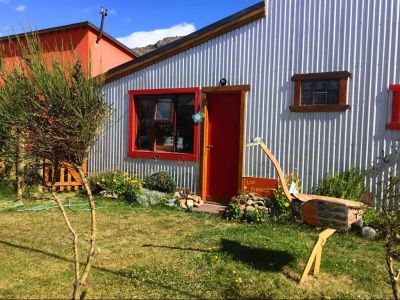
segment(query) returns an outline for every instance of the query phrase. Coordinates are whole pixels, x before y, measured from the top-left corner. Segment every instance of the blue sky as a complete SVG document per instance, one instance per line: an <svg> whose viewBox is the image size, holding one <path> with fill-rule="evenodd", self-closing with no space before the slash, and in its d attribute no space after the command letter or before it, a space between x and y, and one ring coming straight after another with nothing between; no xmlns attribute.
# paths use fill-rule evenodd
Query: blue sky
<svg viewBox="0 0 400 300"><path fill-rule="evenodd" d="M67 1L51 0L38 1L10 0L0 0L0 36L21 32L23 28L28 28L41 29L85 21L89 21L99 27L100 21L100 7L108 8L109 14L106 18L104 30L108 33L117 38L131 47L147 45L156 41L164 36L183 35L203 27L240 10L259 2L260 0L129 0L122 1L90 0L73 0Z"/></svg>

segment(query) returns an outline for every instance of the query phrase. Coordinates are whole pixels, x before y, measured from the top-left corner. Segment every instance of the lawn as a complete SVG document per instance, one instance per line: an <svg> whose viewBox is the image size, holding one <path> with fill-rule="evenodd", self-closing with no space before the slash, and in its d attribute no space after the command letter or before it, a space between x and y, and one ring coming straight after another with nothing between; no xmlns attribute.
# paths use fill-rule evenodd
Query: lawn
<svg viewBox="0 0 400 300"><path fill-rule="evenodd" d="M327 242L322 259L321 274L300 287L297 282L319 231L305 226L270 223L259 225L242 224L224 221L216 216L159 208L130 207L123 202L99 200L102 206L98 211L98 241L101 251L89 280L88 298L315 298L391 298L391 291L384 268L384 253L381 241L366 241L350 233L336 234ZM72 255L68 233L58 210L16 212L7 209L14 205L10 197L0 194L0 298L70 298L73 276ZM83 210L69 212L72 222L79 229L81 239L88 239L88 212ZM41 201L27 206L43 205Z"/></svg>

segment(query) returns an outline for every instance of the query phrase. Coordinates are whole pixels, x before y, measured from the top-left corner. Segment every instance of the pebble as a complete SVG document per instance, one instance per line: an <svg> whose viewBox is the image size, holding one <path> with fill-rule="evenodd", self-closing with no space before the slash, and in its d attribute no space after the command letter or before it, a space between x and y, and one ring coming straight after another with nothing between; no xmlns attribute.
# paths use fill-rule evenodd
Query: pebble
<svg viewBox="0 0 400 300"><path fill-rule="evenodd" d="M368 238L369 239L373 239L377 234L376 230L368 226L364 226L363 228L362 226L361 232L361 236L364 237Z"/></svg>

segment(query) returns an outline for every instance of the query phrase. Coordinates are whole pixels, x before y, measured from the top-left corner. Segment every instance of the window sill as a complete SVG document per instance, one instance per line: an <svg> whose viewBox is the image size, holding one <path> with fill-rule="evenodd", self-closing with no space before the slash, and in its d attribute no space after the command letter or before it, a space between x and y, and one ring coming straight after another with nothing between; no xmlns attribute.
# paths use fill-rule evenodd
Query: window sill
<svg viewBox="0 0 400 300"><path fill-rule="evenodd" d="M327 105L293 105L289 106L289 109L293 112L338 112L345 111L350 108L350 105L336 104L331 104Z"/></svg>
<svg viewBox="0 0 400 300"><path fill-rule="evenodd" d="M392 130L400 130L400 123L398 122L392 122L388 124L387 125L387 129Z"/></svg>
<svg viewBox="0 0 400 300"><path fill-rule="evenodd" d="M129 151L128 153L128 157L137 158L144 158L158 160L168 160L187 161L196 161L198 160L198 156L194 154L182 153L163 152L159 151L134 150L136 151Z"/></svg>

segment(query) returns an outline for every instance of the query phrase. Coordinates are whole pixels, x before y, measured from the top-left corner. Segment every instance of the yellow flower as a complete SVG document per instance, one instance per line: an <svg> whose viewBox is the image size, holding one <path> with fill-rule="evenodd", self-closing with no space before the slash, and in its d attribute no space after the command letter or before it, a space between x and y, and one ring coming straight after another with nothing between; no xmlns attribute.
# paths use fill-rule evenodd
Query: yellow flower
<svg viewBox="0 0 400 300"><path fill-rule="evenodd" d="M116 179L113 179L114 184L116 181Z"/></svg>
<svg viewBox="0 0 400 300"><path fill-rule="evenodd" d="M243 281L241 277L238 277L235 281L236 283L241 284Z"/></svg>
<svg viewBox="0 0 400 300"><path fill-rule="evenodd" d="M99 185L100 185L100 182L97 181L96 184Z"/></svg>
<svg viewBox="0 0 400 300"><path fill-rule="evenodd" d="M106 179L102 178L101 181L104 182L105 180Z"/></svg>
<svg viewBox="0 0 400 300"><path fill-rule="evenodd" d="M289 207L290 203L289 205L289 202L285 202L284 205L286 208Z"/></svg>
<svg viewBox="0 0 400 300"><path fill-rule="evenodd" d="M124 174L125 177L128 177L129 175L126 171Z"/></svg>

